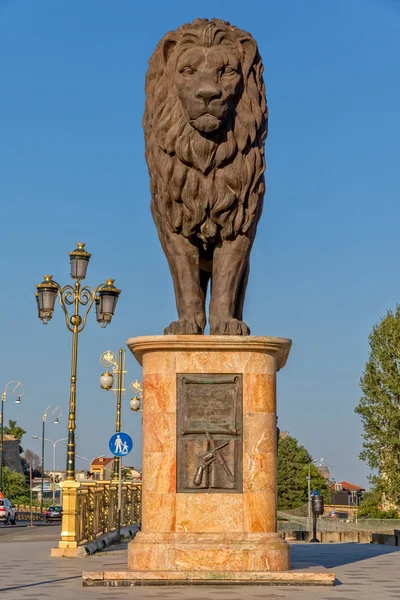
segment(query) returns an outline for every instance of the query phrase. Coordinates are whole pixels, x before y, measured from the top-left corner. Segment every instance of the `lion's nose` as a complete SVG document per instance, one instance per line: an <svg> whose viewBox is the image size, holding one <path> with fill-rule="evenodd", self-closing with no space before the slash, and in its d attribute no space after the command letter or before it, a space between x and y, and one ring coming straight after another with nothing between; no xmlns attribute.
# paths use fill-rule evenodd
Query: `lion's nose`
<svg viewBox="0 0 400 600"><path fill-rule="evenodd" d="M203 99L203 100L207 106L212 100L217 99L221 97L221 91L217 88L213 86L209 85L204 85L197 91L196 96L199 98Z"/></svg>

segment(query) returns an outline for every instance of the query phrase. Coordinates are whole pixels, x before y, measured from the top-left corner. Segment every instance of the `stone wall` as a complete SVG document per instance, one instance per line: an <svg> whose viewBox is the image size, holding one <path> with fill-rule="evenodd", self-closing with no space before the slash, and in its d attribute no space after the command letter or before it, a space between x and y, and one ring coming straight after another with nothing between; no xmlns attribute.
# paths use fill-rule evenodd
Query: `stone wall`
<svg viewBox="0 0 400 600"><path fill-rule="evenodd" d="M323 543L349 543L380 544L398 546L400 545L400 530L394 530L394 534L374 533L370 531L317 531L317 538ZM300 531L282 531L282 537L288 541L300 541L309 542L312 537L312 532L302 530Z"/></svg>
<svg viewBox="0 0 400 600"><path fill-rule="evenodd" d="M7 467L20 473L23 473L19 450L20 440L11 435L5 434L3 442L3 465Z"/></svg>

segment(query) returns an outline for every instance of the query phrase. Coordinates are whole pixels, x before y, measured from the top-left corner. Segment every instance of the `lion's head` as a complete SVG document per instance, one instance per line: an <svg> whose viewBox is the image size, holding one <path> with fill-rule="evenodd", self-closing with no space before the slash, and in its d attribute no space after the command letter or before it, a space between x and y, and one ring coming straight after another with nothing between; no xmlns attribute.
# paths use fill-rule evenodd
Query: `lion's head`
<svg viewBox="0 0 400 600"><path fill-rule="evenodd" d="M267 109L262 72L263 68L255 40L247 33L221 20L196 19L193 23L184 25L174 32L168 32L160 42L150 60L146 81L146 104L144 122L147 160L151 177L153 217L157 220L164 219L173 231L181 231L187 238L196 235L206 243L220 235L223 239L247 230L259 215L264 191L264 144L267 131Z"/></svg>
<svg viewBox="0 0 400 600"><path fill-rule="evenodd" d="M200 132L208 133L219 129L234 111L243 90L242 53L239 45L229 42L229 37L226 42L215 45L201 46L195 43L181 45L176 64L174 83L177 94L182 104L184 113L189 123Z"/></svg>

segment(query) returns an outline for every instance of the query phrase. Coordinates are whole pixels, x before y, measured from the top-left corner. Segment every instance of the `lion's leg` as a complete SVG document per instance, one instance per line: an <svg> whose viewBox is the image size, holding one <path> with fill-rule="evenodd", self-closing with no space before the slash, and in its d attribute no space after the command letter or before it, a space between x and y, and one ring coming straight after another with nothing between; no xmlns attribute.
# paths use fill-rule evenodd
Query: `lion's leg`
<svg viewBox="0 0 400 600"><path fill-rule="evenodd" d="M178 315L178 321L174 321L164 330L164 334L203 334L206 323L205 310L205 297L200 282L199 252L197 247L190 243L188 239L179 234L172 233L168 228L164 227L162 233L159 237L168 261L173 281Z"/></svg>
<svg viewBox="0 0 400 600"><path fill-rule="evenodd" d="M200 286L202 294L203 304L204 307L207 293L208 286L211 276L211 272L200 268Z"/></svg>
<svg viewBox="0 0 400 600"><path fill-rule="evenodd" d="M216 335L220 334L235 335L249 335L249 329L243 321L236 317L241 316L244 299L244 294L247 280L249 265L249 259L252 243L252 236L240 235L233 241L224 241L220 247L215 248L213 259L212 286L209 321L210 325L210 333Z"/></svg>
<svg viewBox="0 0 400 600"><path fill-rule="evenodd" d="M247 264L244 270L240 284L238 293L236 301L236 304L234 316L237 320L242 321L243 319L243 313L244 303L247 286L250 270L250 263L248 258Z"/></svg>

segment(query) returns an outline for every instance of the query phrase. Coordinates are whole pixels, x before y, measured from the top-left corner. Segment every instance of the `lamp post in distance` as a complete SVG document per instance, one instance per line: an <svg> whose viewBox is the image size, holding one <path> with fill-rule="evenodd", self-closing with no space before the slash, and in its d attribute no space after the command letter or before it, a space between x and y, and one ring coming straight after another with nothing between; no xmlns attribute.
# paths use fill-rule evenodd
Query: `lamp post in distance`
<svg viewBox="0 0 400 600"><path fill-rule="evenodd" d="M91 254L86 251L84 242L78 242L76 249L69 253L70 258L71 276L75 284L62 287L52 279L52 275L44 275L44 281L36 286L36 295L38 316L45 325L52 319L57 295L65 316L65 323L67 328L72 334L72 350L68 430L66 481L75 481L75 459L76 447L75 440L76 418L76 393L77 371L78 337L85 327L88 315L94 303L96 307L96 320L103 328L111 323L121 291L115 287L113 279L106 279L106 283L100 285L95 289L87 285L82 287L81 283L85 278ZM83 317L79 313L80 306L84 308ZM69 316L68 309L71 305L73 314Z"/></svg>
<svg viewBox="0 0 400 600"><path fill-rule="evenodd" d="M100 377L100 384L101 388L107 391L113 389L113 394L117 396L116 411L116 420L115 433L120 433L121 429L121 417L122 395L126 395L125 381L126 369L126 350L119 348L118 360L115 353L109 350L101 355L100 360L101 365L107 369ZM113 465L113 479L118 479L120 471L120 466L121 458L115 455ZM133 392L142 393L140 381L136 380L130 383L130 390ZM130 401L131 410L140 410L140 398L136 397ZM118 378L114 387L114 374ZM112 369L111 373L108 369Z"/></svg>
<svg viewBox="0 0 400 600"><path fill-rule="evenodd" d="M2 491L3 481L3 461L4 430L4 405L6 401L9 386L15 384L11 392L11 393L16 395L15 404L21 404L21 398L24 393L24 386L20 381L16 380L11 380L5 385L1 400L0 423L0 491Z"/></svg>
<svg viewBox="0 0 400 600"><path fill-rule="evenodd" d="M89 469L88 472L91 473L90 469L91 467L92 462L97 458L101 458L105 457L105 454L97 456L91 461L91 460L83 456L76 454L76 457L80 459L88 461L89 465Z"/></svg>
<svg viewBox="0 0 400 600"><path fill-rule="evenodd" d="M56 463L56 444L62 441L67 441L68 438L61 438L54 441L48 438L43 438L39 436L32 436L33 440L34 439L42 440L42 445L44 441L47 441L53 444L53 505L55 502L55 495L56 483L55 479ZM43 479L42 481L42 498L43 496Z"/></svg>
<svg viewBox="0 0 400 600"><path fill-rule="evenodd" d="M41 454L41 502L40 504L41 512L43 512L43 506L44 484L44 459L45 449L44 445L45 437L45 426L47 419L47 413L51 407L53 409L51 413L54 418L54 424L59 424L59 419L62 415L62 412L59 406L54 404L50 404L46 409L42 417L42 436L37 439L41 439L42 443Z"/></svg>

